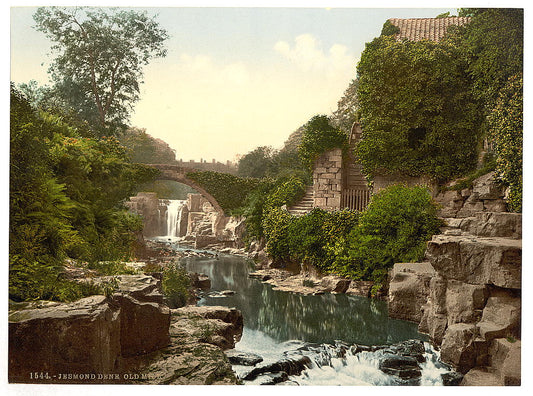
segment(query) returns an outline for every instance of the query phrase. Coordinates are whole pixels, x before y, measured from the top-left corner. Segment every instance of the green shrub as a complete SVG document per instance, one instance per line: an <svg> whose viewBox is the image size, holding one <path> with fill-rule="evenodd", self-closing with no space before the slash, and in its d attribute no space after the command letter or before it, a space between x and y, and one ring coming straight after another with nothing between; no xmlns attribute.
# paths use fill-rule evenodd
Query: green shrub
<svg viewBox="0 0 533 396"><path fill-rule="evenodd" d="M297 176L291 176L285 181L282 179L277 181L276 186L277 186L268 196L265 202L265 207L267 211L273 208L278 208L284 205L290 206L298 201L304 196L306 187L303 179Z"/></svg>
<svg viewBox="0 0 533 396"><path fill-rule="evenodd" d="M378 282L383 282L389 270L395 262L414 262L423 258L426 243L434 234L438 233L441 222L436 216L437 208L426 188L418 186L409 188L401 185L393 185L375 194L366 210L361 213L358 226L354 228L345 238L340 238L333 247L336 257L333 267L334 271L341 275L356 279L372 280Z"/></svg>
<svg viewBox="0 0 533 396"><path fill-rule="evenodd" d="M167 300L167 302L170 308L177 308L185 306L189 298L190 279L186 270L183 266L176 262L174 262L166 267L163 272L162 286L163 292Z"/></svg>
<svg viewBox="0 0 533 396"><path fill-rule="evenodd" d="M312 118L304 127L302 136L302 140L299 146L299 155L303 163L311 170L315 160L322 154L327 151L337 148L347 149L347 135L341 130L330 125L328 117L324 115L317 115Z"/></svg>
<svg viewBox="0 0 533 396"><path fill-rule="evenodd" d="M262 224L265 205L269 195L275 187L275 182L271 179L262 179L258 186L247 195L243 207L235 211L235 214L244 216L246 220L246 237L248 240L252 239L259 240L264 237L264 233Z"/></svg>
<svg viewBox="0 0 533 396"><path fill-rule="evenodd" d="M287 212L278 207L275 207L267 211L263 219L262 224L266 241L266 251L271 258L277 263L286 263L291 259L290 255L289 234L288 232L290 223L295 219Z"/></svg>
<svg viewBox="0 0 533 396"><path fill-rule="evenodd" d="M303 262L312 265L325 271L329 271L334 260L334 255L331 254L330 244L335 240L344 236L356 225L358 216L357 212L347 210L332 212L327 212L321 209L315 208L310 212L303 216L295 218L288 226L288 233L290 256L294 261Z"/></svg>

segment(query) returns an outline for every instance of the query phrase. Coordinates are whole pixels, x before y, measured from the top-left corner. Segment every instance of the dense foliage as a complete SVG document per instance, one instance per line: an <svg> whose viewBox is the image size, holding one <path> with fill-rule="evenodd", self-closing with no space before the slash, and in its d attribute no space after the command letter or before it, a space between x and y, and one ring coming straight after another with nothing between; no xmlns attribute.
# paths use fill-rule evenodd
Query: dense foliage
<svg viewBox="0 0 533 396"><path fill-rule="evenodd" d="M461 56L460 50L456 45L426 41L396 41L392 36L381 36L368 43L358 65L359 80L360 84L358 92L360 106L363 137L357 148L357 153L367 174L371 176L377 172L397 172L414 176L424 174L442 180L462 175L475 167L477 158L477 149L481 141L480 125L482 120L480 105L469 92L471 81L465 70L467 65Z"/></svg>
<svg viewBox="0 0 533 396"><path fill-rule="evenodd" d="M165 267L163 271L162 285L162 289L166 299L167 304L172 308L179 308L185 306L189 298L190 279L186 270L183 266L175 262Z"/></svg>
<svg viewBox="0 0 533 396"><path fill-rule="evenodd" d="M522 190L523 152L523 82L521 76L515 76L510 79L507 86L501 90L500 95L492 112L489 118L489 130L491 139L495 145L495 150L497 154L497 165L496 170L500 180L504 183L509 186L510 192L508 199L508 206L510 210L517 212L522 212Z"/></svg>
<svg viewBox="0 0 533 396"><path fill-rule="evenodd" d="M249 178L243 178L229 174L209 171L188 172L187 177L194 181L212 195L224 211L228 214L233 210L237 209L243 206L246 197L259 183L259 179Z"/></svg>
<svg viewBox="0 0 533 396"><path fill-rule="evenodd" d="M65 106L75 111L81 118L98 127L101 131L113 129L117 126L123 126L127 120L133 105L139 98L139 89L143 74L142 68L153 58L166 56L164 43L168 36L166 31L160 27L156 21L144 12L129 10L76 7L40 7L34 15L37 29L45 33L54 44L52 48L57 54L50 68L51 76L55 83L54 90Z"/></svg>
<svg viewBox="0 0 533 396"><path fill-rule="evenodd" d="M395 262L412 262L422 259L427 241L437 232L441 223L436 216L437 208L427 189L420 187L407 188L398 184L381 191L373 196L371 203L366 210L360 213L348 210L329 212L316 209L301 217L295 217L279 208L274 208L267 213L263 222L268 254L277 264L294 262L310 264L328 273L333 273L353 279L371 280L376 282L378 287L384 281L389 270Z"/></svg>
<svg viewBox="0 0 533 396"><path fill-rule="evenodd" d="M309 169L312 169L314 162L320 155L329 150L336 148L347 149L347 135L341 130L332 126L327 116L323 115L317 115L310 119L308 123L304 127L302 138L299 148L299 154L302 161Z"/></svg>
<svg viewBox="0 0 533 396"><path fill-rule="evenodd" d="M10 267L9 288L10 298L17 300L34 299L59 299L68 294L61 291L65 287L72 288L63 278L64 261L68 258L89 262L90 265L102 260L118 260L132 256L135 240L134 233L143 227L139 218L127 212L121 202L134 193L136 185L152 179L155 174L153 169L129 162L123 147L113 138L94 139L80 136L76 128L64 122L59 115L35 111L21 93L12 88L11 92L10 143Z"/></svg>
<svg viewBox="0 0 533 396"><path fill-rule="evenodd" d="M354 211L346 210L331 212L327 212L320 209L315 209L306 215L301 217L296 218L288 225L288 242L291 260L312 265L326 271L331 271L335 258L331 253L332 247L337 240L346 236L358 223L358 213Z"/></svg>
<svg viewBox="0 0 533 396"><path fill-rule="evenodd" d="M384 282L389 269L397 262L414 262L423 258L426 243L434 234L438 233L441 222L437 217L437 207L426 188L418 186L409 188L401 185L393 185L375 194L366 210L361 213L358 224L347 236L337 239L333 252L336 260L332 266L334 272L355 279L369 279L379 282Z"/></svg>
<svg viewBox="0 0 533 396"><path fill-rule="evenodd" d="M523 75L523 9L494 8L490 9L461 9L459 15L471 17L470 21L463 26L449 28L447 36L438 43L427 41L396 41L394 35L397 30L388 21L384 26L381 36L368 43L358 66L359 86L358 90L363 138L356 151L368 176L378 173L399 173L411 175L428 175L439 181L465 176L475 170L483 143L489 147L498 147L497 137L512 133L515 137L522 134L520 121L505 126L495 119L494 113L517 113L520 92L513 103L505 99L509 79ZM519 164L514 171L514 184L518 185L517 171L521 166L521 148L515 145L514 156L507 151L507 158L498 158L498 163ZM503 175L501 181L510 186L511 181ZM497 157L505 152L496 150ZM501 176L508 171L499 170ZM514 144L522 144L516 138Z"/></svg>
<svg viewBox="0 0 533 396"><path fill-rule="evenodd" d="M148 164L176 164L176 155L174 150L167 143L160 139L155 138L148 134L145 129L135 128L129 128L119 134L118 138L121 144L126 147L129 157L132 162Z"/></svg>
<svg viewBox="0 0 533 396"><path fill-rule="evenodd" d="M485 112L490 112L494 107L502 89L507 85L508 79L523 72L524 28L524 10L519 8L485 8L481 9L461 9L459 14L473 17L471 21L460 29L455 37L452 37L462 49L468 64L467 70L473 79L472 92L485 104Z"/></svg>

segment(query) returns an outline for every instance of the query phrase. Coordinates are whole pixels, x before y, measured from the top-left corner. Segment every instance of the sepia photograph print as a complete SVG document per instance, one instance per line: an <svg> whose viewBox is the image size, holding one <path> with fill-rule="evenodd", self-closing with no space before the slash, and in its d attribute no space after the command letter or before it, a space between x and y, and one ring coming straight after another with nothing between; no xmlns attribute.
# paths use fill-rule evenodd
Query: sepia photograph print
<svg viewBox="0 0 533 396"><path fill-rule="evenodd" d="M523 105L524 8L512 6L432 5L378 7L378 3L310 2L304 5L182 4L152 7L149 2L101 5L10 5L9 212L6 346L7 386L20 392L35 385L56 389L65 384L104 389L95 385L128 385L127 391L148 392L135 385L230 385L242 390L251 385L402 387L446 386L523 388L521 363L522 313Z"/></svg>

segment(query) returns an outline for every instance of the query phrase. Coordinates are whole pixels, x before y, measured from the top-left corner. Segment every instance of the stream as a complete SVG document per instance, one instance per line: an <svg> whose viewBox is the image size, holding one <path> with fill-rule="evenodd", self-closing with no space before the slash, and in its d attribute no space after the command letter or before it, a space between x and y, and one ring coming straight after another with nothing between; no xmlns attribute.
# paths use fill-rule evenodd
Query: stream
<svg viewBox="0 0 533 396"><path fill-rule="evenodd" d="M253 269L253 263L244 257L221 255L217 258L190 257L182 259L188 271L207 274L211 281L211 290L201 296L198 305L214 305L234 307L242 312L244 319L244 328L242 337L235 347L236 351L260 355L263 361L254 367L262 367L287 359L308 356L310 361L304 370L281 380L283 385L443 385L442 374L453 374L449 368L440 362L438 352L431 347L426 336L418 332L416 323L388 318L386 302L373 299L342 294L304 295L273 290L272 286L247 276ZM413 380L397 374L394 368L385 373L380 367L391 352L397 355L397 344L413 339L422 349L419 358L418 377ZM249 377L253 367L234 364L233 369L239 378ZM275 376L260 376L243 380L244 384L265 384L265 379L276 382ZM235 294L219 292L230 290Z"/></svg>

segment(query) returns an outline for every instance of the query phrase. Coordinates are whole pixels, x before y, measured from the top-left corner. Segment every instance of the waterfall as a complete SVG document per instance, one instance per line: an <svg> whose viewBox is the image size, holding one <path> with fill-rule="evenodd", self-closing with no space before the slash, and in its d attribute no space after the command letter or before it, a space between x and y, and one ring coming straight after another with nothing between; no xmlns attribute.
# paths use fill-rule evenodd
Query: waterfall
<svg viewBox="0 0 533 396"><path fill-rule="evenodd" d="M180 228L182 208L186 204L186 200L169 200L169 203L167 207L167 237L180 237Z"/></svg>

